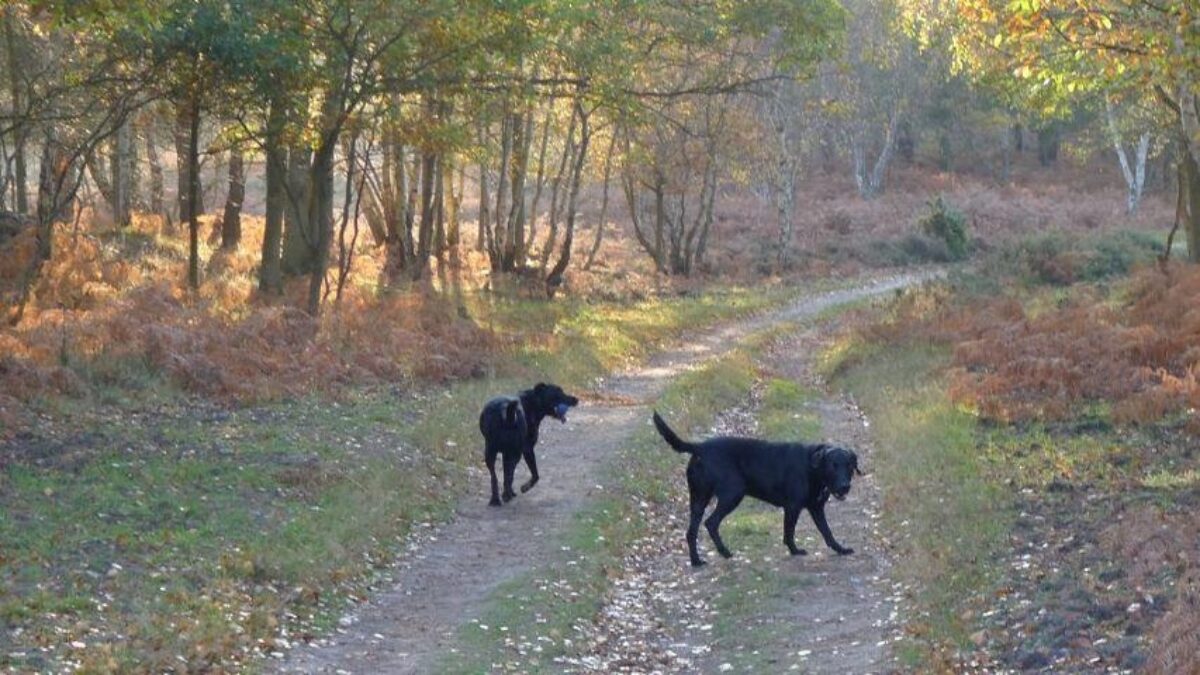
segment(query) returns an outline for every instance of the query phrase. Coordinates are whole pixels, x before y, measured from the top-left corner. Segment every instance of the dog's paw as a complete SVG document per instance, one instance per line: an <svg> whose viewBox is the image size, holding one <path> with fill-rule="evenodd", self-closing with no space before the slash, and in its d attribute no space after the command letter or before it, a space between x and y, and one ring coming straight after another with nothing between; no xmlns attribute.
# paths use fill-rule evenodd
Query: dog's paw
<svg viewBox="0 0 1200 675"><path fill-rule="evenodd" d="M691 561L691 566L694 568L699 568L707 565L707 561L699 558Z"/></svg>
<svg viewBox="0 0 1200 675"><path fill-rule="evenodd" d="M732 552L727 549L719 549L718 551L720 555L724 558L729 559L733 557Z"/></svg>
<svg viewBox="0 0 1200 675"><path fill-rule="evenodd" d="M790 551L790 554L794 556L805 556L809 553L805 549L801 548L797 548Z"/></svg>
<svg viewBox="0 0 1200 675"><path fill-rule="evenodd" d="M834 550L840 555L849 555L854 553L854 548L842 547Z"/></svg>
<svg viewBox="0 0 1200 675"><path fill-rule="evenodd" d="M513 499L517 495L512 492L507 492L502 495L502 501L506 503Z"/></svg>
<svg viewBox="0 0 1200 675"><path fill-rule="evenodd" d="M521 485L520 489L521 493L526 493L536 485L537 481L531 480Z"/></svg>
<svg viewBox="0 0 1200 675"><path fill-rule="evenodd" d="M494 507L499 507L503 504L502 503L498 498L492 498L489 502L489 506Z"/></svg>

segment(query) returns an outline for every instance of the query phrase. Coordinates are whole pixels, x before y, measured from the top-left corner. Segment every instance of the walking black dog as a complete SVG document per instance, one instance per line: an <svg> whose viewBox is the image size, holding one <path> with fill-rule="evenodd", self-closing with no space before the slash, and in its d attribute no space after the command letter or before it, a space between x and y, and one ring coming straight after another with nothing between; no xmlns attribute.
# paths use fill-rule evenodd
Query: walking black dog
<svg viewBox="0 0 1200 675"><path fill-rule="evenodd" d="M501 396L488 401L481 413L479 424L485 443L485 461L491 476L491 506L499 506L515 497L512 486L516 466L523 457L532 476L521 487L521 493L527 492L540 480L534 450L542 420L548 415L565 423L567 411L580 403L576 397L568 395L558 385L539 383L532 388L521 392L517 397ZM496 455L502 456L504 481L503 494L500 493L495 468Z"/></svg>
<svg viewBox="0 0 1200 675"><path fill-rule="evenodd" d="M859 474L856 454L849 450L825 444L772 443L754 439L734 437L716 437L700 443L686 442L676 435L655 411L653 418L654 424L667 443L678 452L691 454L687 469L690 504L690 521L686 537L692 566L705 564L696 551L699 525L708 504L715 494L718 505L704 523L719 553L728 559L732 555L720 537L719 528L722 520L736 508L746 494L784 509L784 542L792 555L805 555L806 551L795 546L795 527L801 510L807 509L827 545L836 552L843 555L853 553L853 549L842 546L834 539L825 516L824 507L830 495L841 501L849 491L853 474Z"/></svg>

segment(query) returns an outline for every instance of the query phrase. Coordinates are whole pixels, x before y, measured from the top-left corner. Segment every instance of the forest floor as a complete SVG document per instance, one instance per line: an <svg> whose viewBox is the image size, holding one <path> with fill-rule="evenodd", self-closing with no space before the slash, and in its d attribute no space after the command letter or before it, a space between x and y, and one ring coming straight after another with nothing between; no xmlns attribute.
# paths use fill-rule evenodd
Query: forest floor
<svg viewBox="0 0 1200 675"><path fill-rule="evenodd" d="M835 515L837 533L859 551L843 559L822 551L809 539L810 557L792 561L775 550L761 558L756 552L692 572L682 554L682 525L667 509L635 504L652 536L633 539L624 563L602 570L609 587L580 621L568 621L569 637L549 617L535 617L533 626L546 626L546 635L518 634L517 626L484 624L506 602L528 600L525 590L547 591L556 566L587 566L586 552L570 545L580 536L579 517L617 488L608 480L621 471L619 450L645 430L650 406L680 377L728 354L748 337L817 316L826 311L919 282L924 276L913 274L805 298L785 309L692 337L680 347L655 355L643 366L600 382L564 426L547 424L538 450L545 480L534 490L499 509L487 507L484 491L456 506L455 517L445 526L421 533L389 574L391 584L340 618L334 632L295 648L268 668L281 672L423 672L477 668L516 671L631 672L706 669L731 670L740 656L755 657L745 665L792 662L805 669L870 671L887 668L890 622L896 621L891 590L886 581L886 558L874 532L879 493L870 478L861 481L850 507ZM757 628L720 627L720 604L738 601L711 590L745 587L772 611L754 613L756 622L770 625L772 638L761 647L738 644L764 634ZM868 446L857 411L841 399L818 397L806 404L818 413L824 435L860 447ZM794 380L808 379L812 355L795 342L769 355ZM740 406L731 406L719 418L730 431L751 432L744 424L756 414L753 389ZM740 532L769 519L770 540L777 540L776 514L746 508L747 522L731 521L729 537L736 548ZM580 594L564 583L551 596L569 604ZM583 528L583 537L604 540L603 533ZM798 623L807 627L801 642L793 630ZM793 590L788 599L771 591Z"/></svg>

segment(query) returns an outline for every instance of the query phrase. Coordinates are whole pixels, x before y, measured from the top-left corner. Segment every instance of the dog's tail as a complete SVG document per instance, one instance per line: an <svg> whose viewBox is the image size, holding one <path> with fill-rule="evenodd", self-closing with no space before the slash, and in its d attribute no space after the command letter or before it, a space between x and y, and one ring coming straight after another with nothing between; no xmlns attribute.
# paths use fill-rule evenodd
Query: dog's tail
<svg viewBox="0 0 1200 675"><path fill-rule="evenodd" d="M678 452L685 453L694 453L697 446L682 439L672 430L656 411L653 413L653 421L659 433L670 446Z"/></svg>

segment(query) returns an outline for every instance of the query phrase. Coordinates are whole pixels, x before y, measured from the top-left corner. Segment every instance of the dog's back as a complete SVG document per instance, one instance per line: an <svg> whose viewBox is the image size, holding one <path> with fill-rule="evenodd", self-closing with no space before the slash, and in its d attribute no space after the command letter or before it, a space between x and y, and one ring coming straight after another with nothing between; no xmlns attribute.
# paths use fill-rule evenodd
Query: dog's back
<svg viewBox="0 0 1200 675"><path fill-rule="evenodd" d="M689 465L689 473L715 489L731 480L740 483L747 494L772 504L781 505L796 499L808 483L810 447L802 444L770 442L752 438L729 436L714 437L700 442L689 442L681 439L656 412L653 420L660 434L676 451L693 455Z"/></svg>
<svg viewBox="0 0 1200 675"><path fill-rule="evenodd" d="M486 442L499 448L511 445L518 448L523 444L526 434L526 420L519 397L501 396L492 399L485 404L481 413L479 423L481 432Z"/></svg>

